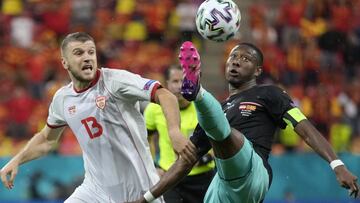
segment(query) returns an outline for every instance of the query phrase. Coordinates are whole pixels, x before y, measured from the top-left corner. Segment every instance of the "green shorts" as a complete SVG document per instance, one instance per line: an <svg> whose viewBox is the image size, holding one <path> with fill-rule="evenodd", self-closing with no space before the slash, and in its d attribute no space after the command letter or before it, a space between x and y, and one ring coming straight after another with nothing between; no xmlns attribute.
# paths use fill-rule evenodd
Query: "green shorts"
<svg viewBox="0 0 360 203"><path fill-rule="evenodd" d="M217 172L210 185L205 196L204 201L206 203L257 203L264 199L269 185L269 176L261 158L254 150L251 143L245 137L243 147L239 152L229 159L215 159L216 162Z"/></svg>

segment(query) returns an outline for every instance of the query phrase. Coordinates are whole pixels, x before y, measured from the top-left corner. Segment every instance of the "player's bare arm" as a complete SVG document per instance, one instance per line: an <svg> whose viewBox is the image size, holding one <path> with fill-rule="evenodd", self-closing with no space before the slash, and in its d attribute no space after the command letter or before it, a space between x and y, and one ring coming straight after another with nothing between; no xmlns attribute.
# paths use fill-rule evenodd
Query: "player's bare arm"
<svg viewBox="0 0 360 203"><path fill-rule="evenodd" d="M156 103L160 104L165 117L167 121L168 130L170 138L172 142L174 150L187 161L191 163L196 159L195 146L187 139L183 136L180 130L180 115L177 98L170 92L166 88L161 88L156 91L155 95L155 99Z"/></svg>
<svg viewBox="0 0 360 203"><path fill-rule="evenodd" d="M6 188L11 189L14 187L14 180L17 174L18 170L18 166L24 163L29 161L40 157L45 155L54 148L55 145L58 140L59 136L63 132L64 127L51 129L46 125L41 131L37 133L32 137L21 151L16 155L1 169L0 174L2 182Z"/></svg>
<svg viewBox="0 0 360 203"><path fill-rule="evenodd" d="M298 123L294 129L305 141L311 148L327 161L330 163L333 161L339 159L325 138L321 134L309 121L305 119ZM357 177L352 174L343 164L339 164L339 165L334 167L334 171L336 175L338 181L341 186L349 190L350 196L358 197L359 187L357 183Z"/></svg>

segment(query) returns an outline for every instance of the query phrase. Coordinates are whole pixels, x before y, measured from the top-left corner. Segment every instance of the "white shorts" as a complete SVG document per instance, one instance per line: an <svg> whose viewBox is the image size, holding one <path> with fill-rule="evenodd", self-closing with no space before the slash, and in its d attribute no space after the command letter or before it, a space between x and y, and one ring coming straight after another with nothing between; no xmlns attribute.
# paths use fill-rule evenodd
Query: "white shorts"
<svg viewBox="0 0 360 203"><path fill-rule="evenodd" d="M113 197L106 194L97 184L93 183L88 180L85 179L83 183L75 189L75 190L70 197L65 200L64 203L119 203L119 200L116 201ZM163 203L164 201L162 197L152 201L155 203Z"/></svg>
<svg viewBox="0 0 360 203"><path fill-rule="evenodd" d="M103 203L101 202L108 203L115 203L115 201L109 196L108 196L95 185L97 184L86 183L86 181L84 181L81 185L77 187L70 197L63 202L66 203Z"/></svg>

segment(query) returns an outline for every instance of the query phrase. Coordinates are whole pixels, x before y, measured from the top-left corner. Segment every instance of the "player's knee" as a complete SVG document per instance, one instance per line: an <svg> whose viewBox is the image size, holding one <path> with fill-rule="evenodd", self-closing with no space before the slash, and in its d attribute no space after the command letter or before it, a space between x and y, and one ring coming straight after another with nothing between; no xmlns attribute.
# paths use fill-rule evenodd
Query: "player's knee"
<svg viewBox="0 0 360 203"><path fill-rule="evenodd" d="M231 131L229 136L233 137L232 138L231 140L232 140L234 147L235 145L238 150L242 150L240 149L242 148L244 144L245 138L244 134L243 134L239 131L234 128L231 128Z"/></svg>
<svg viewBox="0 0 360 203"><path fill-rule="evenodd" d="M241 151L244 144L244 139L245 141L244 135L235 129L231 129L231 130L228 135L224 140L219 141L213 140L213 146L214 152L217 158L223 159L227 159L234 156L235 155L240 151Z"/></svg>

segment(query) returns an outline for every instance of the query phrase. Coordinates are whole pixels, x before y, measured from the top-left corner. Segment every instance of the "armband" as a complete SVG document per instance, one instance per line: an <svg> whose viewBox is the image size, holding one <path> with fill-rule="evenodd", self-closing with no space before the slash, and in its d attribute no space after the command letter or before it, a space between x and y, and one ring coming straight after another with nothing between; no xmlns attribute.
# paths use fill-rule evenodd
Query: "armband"
<svg viewBox="0 0 360 203"><path fill-rule="evenodd" d="M283 119L286 123L291 125L293 129L300 121L307 119L299 109L300 108L295 107L286 112L283 118Z"/></svg>

